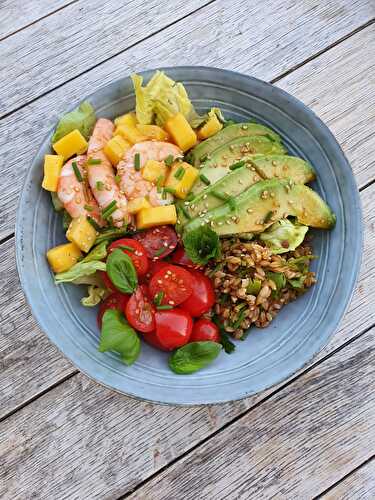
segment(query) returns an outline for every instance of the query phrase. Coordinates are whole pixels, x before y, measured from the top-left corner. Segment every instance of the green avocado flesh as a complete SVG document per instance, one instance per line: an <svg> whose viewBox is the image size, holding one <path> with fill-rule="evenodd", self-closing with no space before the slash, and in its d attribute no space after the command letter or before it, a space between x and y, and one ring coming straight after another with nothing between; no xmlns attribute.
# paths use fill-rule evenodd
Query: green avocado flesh
<svg viewBox="0 0 375 500"><path fill-rule="evenodd" d="M234 198L220 206L208 211L204 216L193 219L185 226L184 231L188 231L209 223L211 228L221 236L243 233L260 233L276 221L289 216L295 216L299 223L316 228L327 229L332 228L335 224L336 218L332 211L320 196L308 187L302 184L295 184L292 180L280 179L262 180L254 184Z"/></svg>
<svg viewBox="0 0 375 500"><path fill-rule="evenodd" d="M277 142L281 142L281 137L271 129L263 125L249 122L250 123L240 123L227 126L210 138L207 139L196 146L189 154L189 159L195 167L199 167L213 151L231 141L242 136L267 136L272 141Z"/></svg>
<svg viewBox="0 0 375 500"><path fill-rule="evenodd" d="M286 154L286 150L282 144L274 141L264 136L245 136L234 139L228 143L219 147L210 155L210 159L206 160L202 166L200 172L211 184L217 181L229 172L229 167L235 163L247 157L260 154L265 155L281 155ZM192 188L192 193L195 194L203 190L207 185L199 179Z"/></svg>

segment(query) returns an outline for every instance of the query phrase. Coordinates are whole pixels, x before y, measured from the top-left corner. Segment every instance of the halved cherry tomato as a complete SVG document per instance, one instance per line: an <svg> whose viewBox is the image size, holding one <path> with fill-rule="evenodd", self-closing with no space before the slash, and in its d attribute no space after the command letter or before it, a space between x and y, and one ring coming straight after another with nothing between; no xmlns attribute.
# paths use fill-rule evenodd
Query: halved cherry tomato
<svg viewBox="0 0 375 500"><path fill-rule="evenodd" d="M129 296L119 292L115 292L110 295L100 304L98 313L97 318L97 322L100 330L102 326L102 318L106 310L111 309L120 310L121 312L125 312L125 308L127 303L129 299Z"/></svg>
<svg viewBox="0 0 375 500"><path fill-rule="evenodd" d="M161 304L174 306L180 304L188 299L192 292L192 286L193 278L190 273L190 272L181 267L169 264L158 271L154 275L151 279L149 287L151 295L153 298L162 291L163 294Z"/></svg>
<svg viewBox="0 0 375 500"><path fill-rule="evenodd" d="M173 349L169 348L166 348L160 341L157 336L155 331L142 335L142 339L147 343L160 350L165 351L170 351Z"/></svg>
<svg viewBox="0 0 375 500"><path fill-rule="evenodd" d="M177 308L169 310L160 310L155 313L156 335L160 343L167 349L174 349L186 344L189 340L191 335L193 324L192 318L187 312Z"/></svg>
<svg viewBox="0 0 375 500"><path fill-rule="evenodd" d="M190 342L203 341L211 341L219 343L221 339L218 327L212 321L203 318L194 323L193 330L190 338Z"/></svg>
<svg viewBox="0 0 375 500"><path fill-rule="evenodd" d="M113 284L108 275L105 271L101 271L99 272L102 280L106 288L111 291L115 293L116 289Z"/></svg>
<svg viewBox="0 0 375 500"><path fill-rule="evenodd" d="M192 277L191 285L192 289L192 293L187 300L180 304L182 309L186 310L188 312L194 317L198 317L209 311L215 302L215 294L213 286L210 279L201 272L194 270L189 270Z"/></svg>
<svg viewBox="0 0 375 500"><path fill-rule="evenodd" d="M142 243L147 252L147 256L155 260L161 260L172 252L177 247L177 234L171 226L165 225L166 226L161 226L136 233L133 237L137 240Z"/></svg>
<svg viewBox="0 0 375 500"><path fill-rule="evenodd" d="M171 259L174 264L195 269L200 269L198 268L202 267L197 264L193 263L187 255L183 247L182 246L178 246L174 252L171 257Z"/></svg>
<svg viewBox="0 0 375 500"><path fill-rule="evenodd" d="M146 250L140 242L133 239L127 238L122 238L110 244L108 248L108 252L112 252L115 248L119 248L130 257L133 263L136 270L138 276L142 276L146 274L148 269L149 263L147 256Z"/></svg>
<svg viewBox="0 0 375 500"><path fill-rule="evenodd" d="M125 311L126 317L131 326L137 330L145 333L153 331L155 328L155 308L149 296L146 285L140 285L131 296L126 306Z"/></svg>

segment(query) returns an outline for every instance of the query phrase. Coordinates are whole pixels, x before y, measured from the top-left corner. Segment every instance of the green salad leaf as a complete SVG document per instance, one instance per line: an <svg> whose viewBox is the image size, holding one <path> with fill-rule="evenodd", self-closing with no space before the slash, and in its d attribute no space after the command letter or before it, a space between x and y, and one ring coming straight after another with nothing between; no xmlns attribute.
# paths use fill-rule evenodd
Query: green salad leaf
<svg viewBox="0 0 375 500"><path fill-rule="evenodd" d="M83 101L77 108L70 112L63 115L58 124L51 140L52 144L53 144L73 130L78 129L87 141L90 136L96 121L96 117L94 109L88 101Z"/></svg>
<svg viewBox="0 0 375 500"><path fill-rule="evenodd" d="M288 219L281 219L270 226L267 230L260 234L260 239L265 242L273 254L279 254L294 250L302 243L308 230L308 227L297 223L294 223Z"/></svg>
<svg viewBox="0 0 375 500"><path fill-rule="evenodd" d="M98 286L94 284L88 286L88 296L82 298L80 303L84 306L88 307L92 307L98 305L102 300L106 298L109 294L108 290L103 286Z"/></svg>
<svg viewBox="0 0 375 500"><path fill-rule="evenodd" d="M177 349L171 356L169 360L169 366L172 371L178 374L191 374L207 366L215 360L223 347L219 343L210 341L201 341L199 342L192 342Z"/></svg>
<svg viewBox="0 0 375 500"><path fill-rule="evenodd" d="M111 253L110 253L107 259L107 263L106 270L109 277L116 289L125 294L132 294L138 285L136 270L130 257L120 249L116 249Z"/></svg>
<svg viewBox="0 0 375 500"><path fill-rule="evenodd" d="M203 265L207 264L209 260L219 258L221 253L219 237L212 229L207 226L202 226L188 232L183 237L183 243L187 255L194 263Z"/></svg>
<svg viewBox="0 0 375 500"><path fill-rule="evenodd" d="M101 261L95 261L85 262L81 261L72 266L69 270L55 275L55 283L57 284L70 282L74 282L76 284L87 284L87 281L83 281L83 278L85 278L96 273L98 271L106 271L106 264Z"/></svg>
<svg viewBox="0 0 375 500"><path fill-rule="evenodd" d="M106 240L99 243L99 244L92 248L92 249L80 262L80 263L87 262L104 260L107 256L107 249L108 241Z"/></svg>
<svg viewBox="0 0 375 500"><path fill-rule="evenodd" d="M140 354L141 344L139 337L135 331L126 320L120 311L108 309L104 314L102 320L102 324L100 340L98 348L99 352L113 351L118 353L125 364L130 365L134 363Z"/></svg>
<svg viewBox="0 0 375 500"><path fill-rule="evenodd" d="M95 245L98 245L104 241L109 241L120 238L121 237L129 233L126 227L122 227L124 228L111 228L101 229L100 232L95 241Z"/></svg>

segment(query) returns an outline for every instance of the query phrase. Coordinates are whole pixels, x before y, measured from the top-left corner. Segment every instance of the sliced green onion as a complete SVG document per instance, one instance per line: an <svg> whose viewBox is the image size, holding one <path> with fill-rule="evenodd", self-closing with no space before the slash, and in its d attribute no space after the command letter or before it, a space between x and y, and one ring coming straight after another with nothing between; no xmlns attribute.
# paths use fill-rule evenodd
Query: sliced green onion
<svg viewBox="0 0 375 500"><path fill-rule="evenodd" d="M160 175L157 180L157 184L156 182L157 188L157 192L159 192L160 194L161 190L164 180L164 176L162 175Z"/></svg>
<svg viewBox="0 0 375 500"><path fill-rule="evenodd" d="M96 189L100 191L104 190L104 183L101 181L97 181L96 184Z"/></svg>
<svg viewBox="0 0 375 500"><path fill-rule="evenodd" d="M131 247L127 245L120 245L115 248L119 248L130 252L133 253L135 252L134 248Z"/></svg>
<svg viewBox="0 0 375 500"><path fill-rule="evenodd" d="M89 158L87 161L87 165L97 165L102 163L102 160L100 159Z"/></svg>
<svg viewBox="0 0 375 500"><path fill-rule="evenodd" d="M135 153L134 160L134 167L136 171L139 171L141 167L140 153Z"/></svg>
<svg viewBox="0 0 375 500"><path fill-rule="evenodd" d="M92 212L94 209L92 206L88 205L84 205L84 207L87 211Z"/></svg>
<svg viewBox="0 0 375 500"><path fill-rule="evenodd" d="M121 176L117 174L114 179L115 179L116 184L119 184L121 180Z"/></svg>
<svg viewBox="0 0 375 500"><path fill-rule="evenodd" d="M215 190L211 191L211 194L218 199L222 200L223 201L228 201L229 197L226 195Z"/></svg>
<svg viewBox="0 0 375 500"><path fill-rule="evenodd" d="M164 190L166 193L175 194L176 191L175 188L168 187L164 187Z"/></svg>
<svg viewBox="0 0 375 500"><path fill-rule="evenodd" d="M173 155L169 154L171 155L168 155L166 159L164 161L165 165L169 167L171 166L174 161L174 159Z"/></svg>
<svg viewBox="0 0 375 500"><path fill-rule="evenodd" d="M211 182L204 174L200 174L200 179L204 184L209 185L211 184Z"/></svg>
<svg viewBox="0 0 375 500"><path fill-rule="evenodd" d="M100 226L98 225L94 219L88 216L87 219L88 222L93 226L96 231L99 231L100 230Z"/></svg>
<svg viewBox="0 0 375 500"><path fill-rule="evenodd" d="M185 169L181 166L180 166L175 173L174 176L176 179L180 180L184 177L185 173Z"/></svg>
<svg viewBox="0 0 375 500"><path fill-rule="evenodd" d="M168 310L173 309L173 306L169 305L160 305L156 307L158 311L159 310Z"/></svg>
<svg viewBox="0 0 375 500"><path fill-rule="evenodd" d="M189 213L183 205L182 205L180 206L179 207L179 208L183 214L187 219L191 219L191 217Z"/></svg>
<svg viewBox="0 0 375 500"><path fill-rule="evenodd" d="M244 160L240 160L242 161L239 161L233 164L229 167L230 170L234 170L239 168L245 165L245 161Z"/></svg>
<svg viewBox="0 0 375 500"><path fill-rule="evenodd" d="M76 162L74 160L72 163L72 167L75 175L77 179L79 182L83 182L83 178Z"/></svg>
<svg viewBox="0 0 375 500"><path fill-rule="evenodd" d="M164 253L166 249L165 247L162 247L158 249L154 254L155 257L157 257Z"/></svg>
<svg viewBox="0 0 375 500"><path fill-rule="evenodd" d="M166 193L165 189L163 189L162 194L162 199L165 200L167 199L167 191Z"/></svg>
<svg viewBox="0 0 375 500"><path fill-rule="evenodd" d="M161 306L162 301L164 297L164 293L165 292L161 291L154 296L154 300L153 300L155 305L159 307Z"/></svg>
<svg viewBox="0 0 375 500"><path fill-rule="evenodd" d="M187 197L184 199L187 201L192 201L195 197L195 196L192 191L191 193L189 193Z"/></svg>
<svg viewBox="0 0 375 500"><path fill-rule="evenodd" d="M117 204L116 200L113 200L102 212L102 217L107 220L108 220L112 213L117 210Z"/></svg>

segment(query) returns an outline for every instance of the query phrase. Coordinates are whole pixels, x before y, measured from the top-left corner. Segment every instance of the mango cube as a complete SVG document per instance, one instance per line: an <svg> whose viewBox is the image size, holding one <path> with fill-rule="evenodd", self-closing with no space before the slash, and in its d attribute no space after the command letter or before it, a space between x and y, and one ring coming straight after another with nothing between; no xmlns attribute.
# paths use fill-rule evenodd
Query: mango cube
<svg viewBox="0 0 375 500"><path fill-rule="evenodd" d="M137 124L137 120L136 115L133 111L129 113L125 114L115 118L114 122L116 126L123 125L127 125L135 127Z"/></svg>
<svg viewBox="0 0 375 500"><path fill-rule="evenodd" d="M64 161L64 157L60 155L45 155L44 160L44 176L42 184L42 187L46 190L53 192L57 191L58 180Z"/></svg>
<svg viewBox="0 0 375 500"><path fill-rule="evenodd" d="M191 148L196 144L197 140L196 134L182 113L178 113L167 121L164 127L168 133L169 133L173 140L180 148L184 152Z"/></svg>
<svg viewBox="0 0 375 500"><path fill-rule="evenodd" d="M138 213L141 209L151 208L151 204L149 202L146 197L138 197L128 202L128 211L130 214L134 214Z"/></svg>
<svg viewBox="0 0 375 500"><path fill-rule="evenodd" d="M94 243L96 238L96 230L90 223L85 216L81 216L72 220L67 231L66 236L68 240L76 244L78 248L87 253L90 250Z"/></svg>
<svg viewBox="0 0 375 500"><path fill-rule="evenodd" d="M215 134L223 128L223 125L219 120L216 114L214 114L214 115L210 117L206 123L197 131L198 138L202 140L206 139L210 137Z"/></svg>
<svg viewBox="0 0 375 500"><path fill-rule="evenodd" d="M168 141L169 139L169 135L165 130L158 126L154 125L147 125L137 124L136 127L140 133L147 137L147 138L151 140L164 141Z"/></svg>
<svg viewBox="0 0 375 500"><path fill-rule="evenodd" d="M123 158L124 154L131 146L131 144L119 135L116 135L110 139L106 144L104 148L104 152L112 164L112 165L116 166Z"/></svg>
<svg viewBox="0 0 375 500"><path fill-rule="evenodd" d="M57 154L63 156L65 161L71 157L75 155L83 154L87 151L88 145L86 140L77 128L60 139L52 145L53 148Z"/></svg>
<svg viewBox="0 0 375 500"><path fill-rule="evenodd" d="M137 214L137 229L143 229L161 225L170 224L176 224L177 219L177 215L175 205L166 205L162 206L147 208L140 210Z"/></svg>
<svg viewBox="0 0 375 500"><path fill-rule="evenodd" d="M82 254L79 248L73 243L67 243L55 247L47 251L47 259L52 270L56 273L64 272L70 269L73 265L77 263Z"/></svg>
<svg viewBox="0 0 375 500"><path fill-rule="evenodd" d="M120 135L126 140L132 144L138 143L141 142L148 140L148 138L140 132L139 131L135 126L131 125L119 125L115 130L115 135Z"/></svg>
<svg viewBox="0 0 375 500"><path fill-rule="evenodd" d="M148 160L142 169L142 175L145 180L152 182L156 182L161 177L166 178L167 172L167 167L164 163L153 160Z"/></svg>
<svg viewBox="0 0 375 500"><path fill-rule="evenodd" d="M188 194L192 188L199 175L199 170L185 162L175 162L172 166L169 175L165 184L165 186L174 189L174 195L181 199L185 199Z"/></svg>

